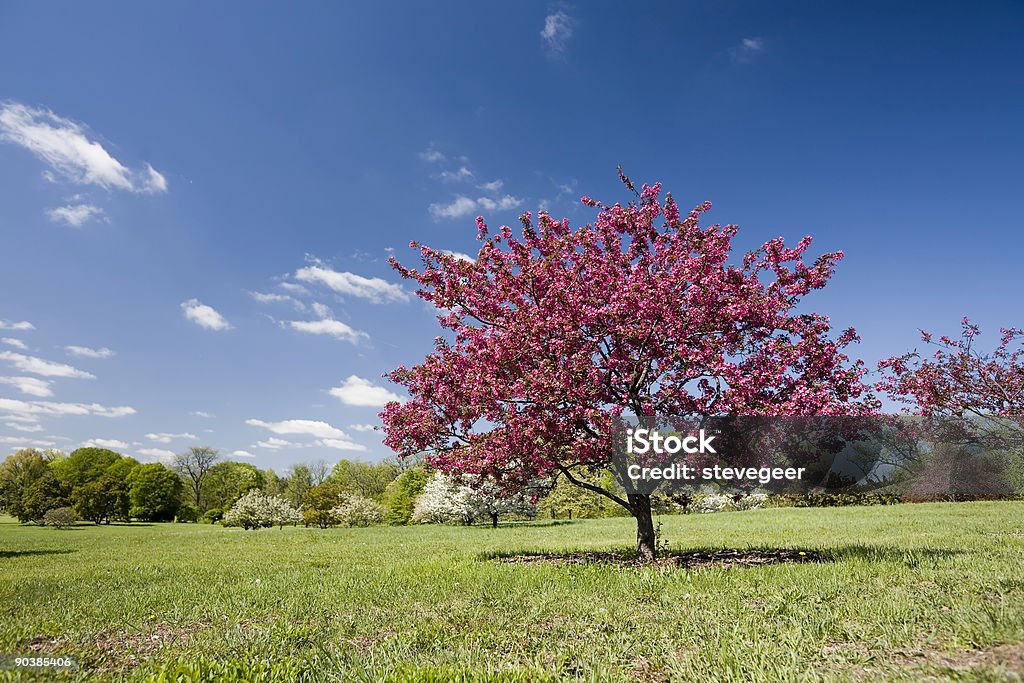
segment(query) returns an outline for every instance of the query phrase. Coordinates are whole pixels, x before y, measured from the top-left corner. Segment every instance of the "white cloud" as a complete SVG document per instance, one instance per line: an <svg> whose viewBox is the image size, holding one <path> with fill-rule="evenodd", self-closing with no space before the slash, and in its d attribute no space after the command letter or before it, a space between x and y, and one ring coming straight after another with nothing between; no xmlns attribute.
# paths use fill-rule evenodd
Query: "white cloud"
<svg viewBox="0 0 1024 683"><path fill-rule="evenodd" d="M168 185L165 176L159 172L150 165L146 163L146 176L143 184L141 190L153 194L166 192Z"/></svg>
<svg viewBox="0 0 1024 683"><path fill-rule="evenodd" d="M69 345L64 347L67 352L72 355L78 357L98 359L104 359L112 357L114 354L113 350L104 347L97 349L81 346Z"/></svg>
<svg viewBox="0 0 1024 683"><path fill-rule="evenodd" d="M10 346L23 350L27 350L27 345L21 339L6 337L2 337L0 341Z"/></svg>
<svg viewBox="0 0 1024 683"><path fill-rule="evenodd" d="M125 449L129 447L129 444L123 441L111 439L94 438L87 441L83 444L86 447L94 447L110 449Z"/></svg>
<svg viewBox="0 0 1024 683"><path fill-rule="evenodd" d="M349 425L350 429L351 429L357 432L370 432L375 431L376 427L375 425L366 423L368 424L355 424Z"/></svg>
<svg viewBox="0 0 1024 683"><path fill-rule="evenodd" d="M210 306L203 304L194 298L180 304L185 314L186 318L202 327L209 329L218 331L230 329L231 325L227 321L220 313Z"/></svg>
<svg viewBox="0 0 1024 683"><path fill-rule="evenodd" d="M203 418L211 418L215 417L213 414L205 411L191 411L191 415Z"/></svg>
<svg viewBox="0 0 1024 683"><path fill-rule="evenodd" d="M132 171L111 155L101 143L92 138L85 127L69 119L61 117L46 109L38 109L14 102L0 103L0 140L16 144L28 150L49 165L50 169L79 184L97 186L108 190L117 189L133 192L165 192L167 187L166 179L148 164L142 171ZM47 177L55 181L56 175L51 171Z"/></svg>
<svg viewBox="0 0 1024 683"><path fill-rule="evenodd" d="M376 277L368 278L348 272L341 272L335 271L319 260L310 258L311 265L299 269L295 274L296 279L304 282L322 284L340 294L363 298L375 303L381 303L391 301L407 301L411 297L398 285Z"/></svg>
<svg viewBox="0 0 1024 683"><path fill-rule="evenodd" d="M249 293L255 301L265 304L284 303L290 304L300 311L306 310L306 306L300 301L289 295L272 293L265 293L253 291Z"/></svg>
<svg viewBox="0 0 1024 683"><path fill-rule="evenodd" d="M25 423L12 422L8 422L4 425L11 429L18 431L32 433L36 433L44 431L44 429L41 425L33 423L23 424Z"/></svg>
<svg viewBox="0 0 1024 683"><path fill-rule="evenodd" d="M499 198L482 197L475 199L459 194L454 200L447 204L436 203L429 205L429 211L434 218L457 218L472 214L478 210L506 210L515 208L523 204L523 199L509 195L505 195Z"/></svg>
<svg viewBox="0 0 1024 683"><path fill-rule="evenodd" d="M267 422L256 419L246 419L246 425L261 427L280 435L306 435L322 438L348 439L348 437L343 431L323 421L296 419L273 422Z"/></svg>
<svg viewBox="0 0 1024 683"><path fill-rule="evenodd" d="M38 421L38 417L34 415L20 414L8 414L6 415L0 416L0 419L9 421L13 421L27 423L34 423Z"/></svg>
<svg viewBox="0 0 1024 683"><path fill-rule="evenodd" d="M40 441L25 437L0 437L0 444L22 447L51 447L57 444L52 441Z"/></svg>
<svg viewBox="0 0 1024 683"><path fill-rule="evenodd" d="M573 34L573 20L565 11L560 10L546 16L543 29L540 34L550 55L557 55L563 53L569 40Z"/></svg>
<svg viewBox="0 0 1024 683"><path fill-rule="evenodd" d="M364 445L358 444L346 439L320 439L317 443L317 445L341 450L354 451L366 451L367 449Z"/></svg>
<svg viewBox="0 0 1024 683"><path fill-rule="evenodd" d="M477 207L476 201L468 197L460 195L451 202L447 204L434 203L430 205L429 210L432 216L436 218L456 218L468 215L474 212Z"/></svg>
<svg viewBox="0 0 1024 683"><path fill-rule="evenodd" d="M5 320L0 320L0 329L5 330L30 331L35 329L34 325L28 321L12 322Z"/></svg>
<svg viewBox="0 0 1024 683"><path fill-rule="evenodd" d="M366 333L354 329L343 322L331 319L325 319L314 321L286 321L286 325L297 331L310 334L329 335L341 340L356 344L363 339L370 339Z"/></svg>
<svg viewBox="0 0 1024 683"><path fill-rule="evenodd" d="M236 450L232 452L232 455L236 457L249 458L254 458L255 455L245 450Z"/></svg>
<svg viewBox="0 0 1024 683"><path fill-rule="evenodd" d="M451 182L468 180L474 177L474 174L465 166L461 166L455 171L442 171L440 175L441 180L445 182Z"/></svg>
<svg viewBox="0 0 1024 683"><path fill-rule="evenodd" d="M503 181L499 179L495 180L478 186L478 189L481 189L491 193L497 193L502 189L503 185Z"/></svg>
<svg viewBox="0 0 1024 683"><path fill-rule="evenodd" d="M195 435L187 432L178 434L172 433L148 433L144 435L148 440L161 443L169 443L173 440L178 439L196 440L198 437Z"/></svg>
<svg viewBox="0 0 1024 683"><path fill-rule="evenodd" d="M446 159L445 155L432 146L431 146L426 150L419 153L419 156L422 160L433 163L444 161Z"/></svg>
<svg viewBox="0 0 1024 683"><path fill-rule="evenodd" d="M49 415L56 416L94 416L115 418L135 414L135 409L129 406L108 407L100 404L67 403L42 401L24 401L13 399L0 398L0 411L8 412L14 415L23 416Z"/></svg>
<svg viewBox="0 0 1024 683"><path fill-rule="evenodd" d="M0 383L9 385L14 387L24 394L38 397L49 397L53 395L51 388L51 382L32 377L25 377L21 376L11 377L6 377L0 376Z"/></svg>
<svg viewBox="0 0 1024 683"><path fill-rule="evenodd" d="M756 37L751 38L743 38L739 45L732 47L729 52L733 62L742 63L748 62L764 50L764 43L763 39Z"/></svg>
<svg viewBox="0 0 1024 683"><path fill-rule="evenodd" d="M450 250L439 250L443 253L454 257L460 260L471 262L475 262L476 258L462 252Z"/></svg>
<svg viewBox="0 0 1024 683"><path fill-rule="evenodd" d="M322 319L329 319L333 318L333 311L326 305L315 301L312 305L314 313Z"/></svg>
<svg viewBox="0 0 1024 683"><path fill-rule="evenodd" d="M275 437L271 437L266 440L256 442L252 447L257 448L276 450L283 448L302 448L306 446L300 443L292 442Z"/></svg>
<svg viewBox="0 0 1024 683"><path fill-rule="evenodd" d="M381 386L375 385L371 382L352 374L343 382L341 386L330 389L329 393L348 405L357 406L380 407L391 401L401 401L402 397Z"/></svg>
<svg viewBox="0 0 1024 683"><path fill-rule="evenodd" d="M54 222L62 222L73 227L79 227L94 217L103 215L104 211L100 208L96 206L88 204L80 204L76 205L67 205L47 210L46 215Z"/></svg>
<svg viewBox="0 0 1024 683"><path fill-rule="evenodd" d="M91 379L95 379L94 375L65 364L48 361L32 356L6 351L0 351L0 360L6 360L23 372L42 376L53 377Z"/></svg>
<svg viewBox="0 0 1024 683"><path fill-rule="evenodd" d="M144 448L138 450L138 453L142 455L155 458L165 463L173 461L177 455L174 452L169 450L156 448Z"/></svg>
<svg viewBox="0 0 1024 683"><path fill-rule="evenodd" d="M310 293L305 287L297 283L285 282L281 282L277 285L283 289L297 295L306 295Z"/></svg>

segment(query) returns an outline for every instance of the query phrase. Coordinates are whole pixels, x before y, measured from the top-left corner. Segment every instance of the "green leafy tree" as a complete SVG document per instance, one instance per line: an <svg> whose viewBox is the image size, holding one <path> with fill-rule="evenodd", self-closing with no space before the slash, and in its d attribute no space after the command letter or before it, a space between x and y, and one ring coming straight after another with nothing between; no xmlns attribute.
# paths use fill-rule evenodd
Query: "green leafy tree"
<svg viewBox="0 0 1024 683"><path fill-rule="evenodd" d="M21 450L5 459L0 466L0 507L23 523L31 521L39 521L48 510L68 505L68 492L55 474L53 464L60 456L59 452L44 452L29 448Z"/></svg>
<svg viewBox="0 0 1024 683"><path fill-rule="evenodd" d="M303 520L305 524L317 526L321 528L327 528L338 523L337 517L331 511L342 503L345 492L338 482L332 480L328 480L310 489L305 493L303 500Z"/></svg>
<svg viewBox="0 0 1024 683"><path fill-rule="evenodd" d="M68 457L53 464L56 474L70 490L88 483L96 481L103 477L111 467L123 459L122 455L109 449L90 447L75 449Z"/></svg>
<svg viewBox="0 0 1024 683"><path fill-rule="evenodd" d="M167 521L173 519L181 506L183 489L183 483L177 474L159 463L143 464L133 470L130 479L130 491L131 513L133 517L149 521Z"/></svg>
<svg viewBox="0 0 1024 683"><path fill-rule="evenodd" d="M264 473L251 464L229 461L214 464L207 473L202 492L201 509L205 511L228 509L233 503L250 490L263 488L265 484Z"/></svg>
<svg viewBox="0 0 1024 683"><path fill-rule="evenodd" d="M113 519L127 519L130 511L130 485L125 479L119 478L111 474L106 474L100 478L73 488L71 495L74 510L79 518L99 524L104 523L108 524Z"/></svg>
<svg viewBox="0 0 1024 683"><path fill-rule="evenodd" d="M406 525L410 523L416 500L423 492L429 477L423 467L418 465L405 470L387 486L384 496L386 511L385 522L390 525Z"/></svg>
<svg viewBox="0 0 1024 683"><path fill-rule="evenodd" d="M398 468L391 462L385 462L374 464L361 461L351 461L342 459L334 467L330 477L346 491L373 500L380 500L388 486L399 474Z"/></svg>

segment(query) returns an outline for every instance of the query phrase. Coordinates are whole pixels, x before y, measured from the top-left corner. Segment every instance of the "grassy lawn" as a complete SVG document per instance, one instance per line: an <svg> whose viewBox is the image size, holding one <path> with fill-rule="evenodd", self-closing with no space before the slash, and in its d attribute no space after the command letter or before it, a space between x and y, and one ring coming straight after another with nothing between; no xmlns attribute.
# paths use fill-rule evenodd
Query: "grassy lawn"
<svg viewBox="0 0 1024 683"><path fill-rule="evenodd" d="M246 532L207 525L79 526L65 531L20 525L0 517L0 652L79 655L82 680L466 680L918 680L926 678L997 681L1024 675L1024 503L1007 502L826 509L781 509L661 518L663 535L672 549L777 547L823 551L832 562L696 569L504 564L484 558L486 553L628 547L635 531L630 519L508 525L497 528L414 527L328 530L292 528Z"/></svg>

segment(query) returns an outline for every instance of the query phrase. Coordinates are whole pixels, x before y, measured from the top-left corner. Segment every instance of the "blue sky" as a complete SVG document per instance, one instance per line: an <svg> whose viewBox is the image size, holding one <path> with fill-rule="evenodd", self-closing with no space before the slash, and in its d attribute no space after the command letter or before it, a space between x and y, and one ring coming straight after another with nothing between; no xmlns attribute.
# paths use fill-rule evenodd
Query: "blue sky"
<svg viewBox="0 0 1024 683"><path fill-rule="evenodd" d="M662 181L684 206L713 201L712 221L740 224L739 249L776 237L815 236L814 252L843 248L847 255L831 285L806 301L841 327L854 325L865 339L856 352L869 362L916 347L918 326L953 334L965 314L989 330L1021 322L1021 154L1024 149L1024 8L1014 3L847 4L823 3L451 3L0 3L0 321L0 450L35 444L69 450L90 440L149 461L200 443L278 471L300 460L386 457L378 435L365 430L391 392L381 373L423 358L437 329L432 314L386 264L389 252L415 263L409 240L461 252L475 252L475 214L498 226L539 207L584 223L595 214L576 202L585 193L608 202L628 199L614 171L620 163L636 181Z"/></svg>

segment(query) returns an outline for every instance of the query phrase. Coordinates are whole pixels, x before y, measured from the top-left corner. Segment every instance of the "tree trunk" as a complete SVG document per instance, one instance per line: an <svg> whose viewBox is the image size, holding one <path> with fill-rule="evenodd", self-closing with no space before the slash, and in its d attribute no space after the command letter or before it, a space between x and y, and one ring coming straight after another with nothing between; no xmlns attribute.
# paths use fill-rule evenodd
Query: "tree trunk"
<svg viewBox="0 0 1024 683"><path fill-rule="evenodd" d="M498 526L498 517L499 517L497 513L491 513L490 516L492 523L492 528L497 528Z"/></svg>
<svg viewBox="0 0 1024 683"><path fill-rule="evenodd" d="M640 560L646 562L654 561L656 554L656 540L651 507L650 495L630 494L627 498L637 523L637 553Z"/></svg>

